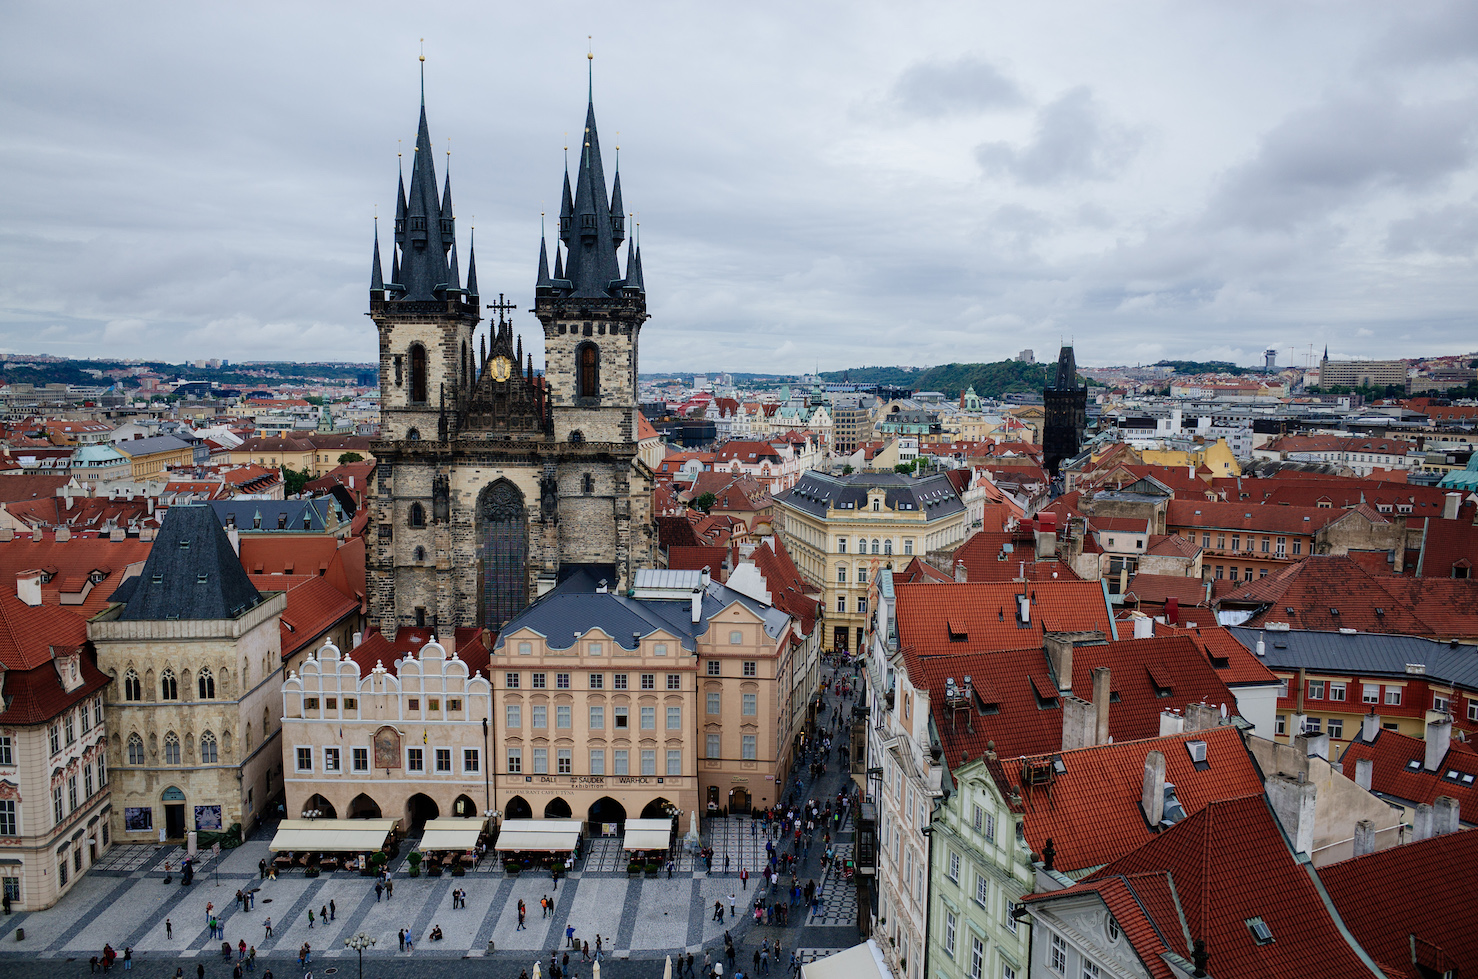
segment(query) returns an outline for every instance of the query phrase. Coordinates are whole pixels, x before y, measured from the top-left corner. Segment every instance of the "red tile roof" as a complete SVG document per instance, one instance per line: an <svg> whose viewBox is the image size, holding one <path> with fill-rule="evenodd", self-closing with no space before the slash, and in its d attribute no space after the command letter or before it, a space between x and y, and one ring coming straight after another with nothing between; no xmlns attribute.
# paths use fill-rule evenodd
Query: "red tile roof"
<svg viewBox="0 0 1478 979"><path fill-rule="evenodd" d="M1024 572L1027 578L1034 581L1051 580L1055 577L1066 582L1080 579L1070 566L1055 557L1039 561L1036 557L1035 537L1029 530L1020 529L1014 532L997 532L979 531L966 540L954 553L955 563L963 561L966 569L966 580L970 582L1003 582L1015 580Z"/></svg>
<svg viewBox="0 0 1478 979"><path fill-rule="evenodd" d="M1048 659L1042 648L920 656L912 651L905 632L900 631L901 646L913 685L929 691L933 714L950 765L965 756L978 757L992 740L1001 759L1056 751L1062 747L1062 702L1046 702L1057 694L1048 681ZM1091 699L1093 668L1109 667L1111 692L1119 697L1109 709L1109 732L1115 743L1159 736L1161 710L1201 702L1235 709L1236 699L1205 653L1188 634L1079 646L1074 649L1072 690L1083 699ZM953 716L944 703L948 678L960 683L969 675L979 695L987 683L999 700L993 704L978 699L970 716ZM1153 680L1146 664L1153 664L1160 677ZM906 586L910 588L933 588L946 586Z"/></svg>
<svg viewBox="0 0 1478 979"><path fill-rule="evenodd" d="M1178 534L1169 534L1165 535L1150 535L1150 543L1144 553L1151 555L1175 557L1192 559L1201 551L1201 547L1185 537Z"/></svg>
<svg viewBox="0 0 1478 979"><path fill-rule="evenodd" d="M1143 572L1133 575L1129 582L1129 590L1125 597L1132 595L1142 603L1161 605L1170 597L1176 598L1181 608L1189 608L1206 604L1207 598L1206 582L1200 578L1171 575L1148 574Z"/></svg>
<svg viewBox="0 0 1478 979"><path fill-rule="evenodd" d="M21 725L46 723L105 688L112 680L97 669L91 647L84 647L79 662L83 683L70 693L64 690L55 666L48 662L28 670L11 670L5 674L4 702L0 704L0 725Z"/></svg>
<svg viewBox="0 0 1478 979"><path fill-rule="evenodd" d="M953 584L955 580L952 576L930 565L921 558L916 556L902 570L892 572L894 584L939 583Z"/></svg>
<svg viewBox="0 0 1478 979"><path fill-rule="evenodd" d="M254 585L263 590L287 590L287 605L280 618L281 650L284 659L315 642L322 634L347 617L358 613L360 604L358 600L345 595L322 577L298 575L265 575L252 578Z"/></svg>
<svg viewBox="0 0 1478 979"><path fill-rule="evenodd" d="M14 595L16 576L25 571L43 569L52 575L51 581L42 585L43 604L60 606L85 618L102 611L131 564L143 565L152 545L133 537L114 542L106 537L75 537L58 543L52 535L45 535L41 541L35 541L28 534L7 542L0 542L0 587L8 594ZM95 571L104 574L101 582L95 585L89 580Z"/></svg>
<svg viewBox="0 0 1478 979"><path fill-rule="evenodd" d="M721 582L727 580L727 570L725 564L728 554L728 548L720 546L674 546L667 550L667 567L672 570L701 570L708 569L715 579Z"/></svg>
<svg viewBox="0 0 1478 979"><path fill-rule="evenodd" d="M67 484L72 478L68 475L0 474L0 503L9 503L56 496L57 491Z"/></svg>
<svg viewBox="0 0 1478 979"><path fill-rule="evenodd" d="M1043 753L1024 760L1002 760L1007 779L1004 791L1017 790L1022 798L1025 836L1034 853L1042 851L1048 838L1053 840L1056 870L1069 873L1100 867L1133 851L1156 835L1140 808L1145 760L1150 751L1159 751L1166 757L1166 782L1174 784L1176 797L1188 815L1199 811L1211 802L1262 793L1261 773L1234 726L1226 725L1208 730L1152 739L1099 745L1066 752ZM1062 769L1050 786L1029 787L1022 777L1023 766L1032 761L1049 763L1060 757ZM1208 767L1198 770L1185 744L1191 741L1205 742Z"/></svg>
<svg viewBox="0 0 1478 979"><path fill-rule="evenodd" d="M1472 520L1429 518L1424 522L1420 562L1415 574L1434 579L1457 577L1455 572L1461 570L1466 578L1478 577L1478 536L1478 526Z"/></svg>
<svg viewBox="0 0 1478 979"><path fill-rule="evenodd" d="M1454 875L1478 865L1478 832L1468 830L1392 847L1320 868L1318 874L1345 924L1367 952L1385 967L1389 975L1421 979L1410 958L1414 939L1419 963L1438 975L1452 969L1457 975L1468 975L1478 961L1478 888L1454 885Z"/></svg>
<svg viewBox="0 0 1478 979"><path fill-rule="evenodd" d="M1114 876L1169 873L1179 913L1170 917L1158 901L1143 905L1145 918L1153 913L1169 920L1153 919L1159 933L1180 944L1185 933L1206 943L1212 975L1224 979L1300 976L1380 976L1379 970L1346 938L1309 871L1295 859L1281 828L1262 794L1212 803L1073 888L1030 897L1028 901L1049 901L1093 889ZM1247 923L1253 917L1261 918L1273 935L1269 943L1258 945ZM1123 912L1133 917L1134 909L1126 904Z"/></svg>
<svg viewBox="0 0 1478 979"><path fill-rule="evenodd" d="M1266 534L1293 535L1312 535L1328 524L1347 515L1347 511L1309 507L1275 506L1271 507L1255 505L1248 502L1217 502L1173 500L1169 503L1166 518L1166 528L1174 532L1181 528L1254 531Z"/></svg>
<svg viewBox="0 0 1478 979"><path fill-rule="evenodd" d="M821 612L821 601L816 591L804 580L778 535L769 538L755 549L751 558L763 577L771 596L772 605L797 619L799 633L809 635L815 627Z"/></svg>
<svg viewBox="0 0 1478 979"><path fill-rule="evenodd" d="M1353 775L1356 762L1364 758L1372 761L1371 791L1413 805L1430 804L1440 796L1450 796L1459 802L1461 819L1471 825L1478 822L1478 753L1468 743L1454 739L1435 773L1424 770L1425 740L1382 728L1371 742L1358 736L1347 745L1340 758L1346 772ZM1450 772L1458 773L1452 778L1447 777Z"/></svg>
<svg viewBox="0 0 1478 979"><path fill-rule="evenodd" d="M1075 632L1096 630L1112 635L1111 614L1100 582L1051 580L1026 583L1002 582L969 582L961 584L912 584L896 586L896 610L900 640L919 656L1022 648L1039 644L1045 631ZM1030 597L1030 623L1018 625L1019 594ZM967 637L951 642L951 635Z"/></svg>
<svg viewBox="0 0 1478 979"><path fill-rule="evenodd" d="M13 595L0 595L0 665L6 670L29 670L50 663L54 657L53 648L73 650L87 641L86 622L82 617L55 605L30 606Z"/></svg>
<svg viewBox="0 0 1478 979"><path fill-rule="evenodd" d="M362 676L367 676L380 662L391 675L398 675L398 661L408 656L418 655L421 649L434 638L430 630L425 628L401 628L393 641L386 638L380 631L372 629L364 635L361 644L347 654L360 666ZM457 657L466 662L472 675L481 672L484 677L488 677L491 637L486 629L470 627L458 627L455 631Z"/></svg>
<svg viewBox="0 0 1478 979"><path fill-rule="evenodd" d="M1201 623L1193 630L1186 628L1185 634L1190 635L1207 653L1218 674L1229 687L1278 684L1279 679L1255 654L1240 643L1225 627L1209 623ZM1157 631L1176 628L1157 624Z"/></svg>

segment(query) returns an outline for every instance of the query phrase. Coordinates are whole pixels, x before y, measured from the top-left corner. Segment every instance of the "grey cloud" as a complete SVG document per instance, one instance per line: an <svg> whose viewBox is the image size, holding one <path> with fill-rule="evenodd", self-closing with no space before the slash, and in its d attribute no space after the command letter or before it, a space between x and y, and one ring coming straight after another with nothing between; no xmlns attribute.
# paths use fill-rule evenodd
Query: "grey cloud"
<svg viewBox="0 0 1478 979"><path fill-rule="evenodd" d="M1256 156L1247 163L1228 172L1208 211L1214 221L1262 230L1287 230L1382 187L1422 188L1471 163L1474 105L1470 100L1407 104L1386 97L1340 97L1290 115L1266 135Z"/></svg>
<svg viewBox="0 0 1478 979"><path fill-rule="evenodd" d="M1478 6L1468 0L1446 0L1446 2L1399 5L1397 19L1389 31L1373 47L1371 60L1406 65L1478 58Z"/></svg>
<svg viewBox="0 0 1478 979"><path fill-rule="evenodd" d="M987 172L1008 174L1026 185L1046 185L1073 179L1105 179L1117 173L1134 154L1139 140L1136 134L1108 122L1090 88L1080 85L1039 110L1035 134L1029 143L1019 148L1004 142L981 143L975 150L976 159Z"/></svg>
<svg viewBox="0 0 1478 979"><path fill-rule="evenodd" d="M1440 208L1420 211L1408 218L1395 222L1390 226L1386 243L1388 251L1394 254L1429 252L1449 256L1470 256L1478 246L1478 205L1471 203L1451 204Z"/></svg>
<svg viewBox="0 0 1478 979"><path fill-rule="evenodd" d="M903 71L891 89L891 101L902 112L931 118L994 109L1011 108L1024 104L1025 100L1017 84L989 62L976 55L965 55L951 62L931 61L915 63Z"/></svg>

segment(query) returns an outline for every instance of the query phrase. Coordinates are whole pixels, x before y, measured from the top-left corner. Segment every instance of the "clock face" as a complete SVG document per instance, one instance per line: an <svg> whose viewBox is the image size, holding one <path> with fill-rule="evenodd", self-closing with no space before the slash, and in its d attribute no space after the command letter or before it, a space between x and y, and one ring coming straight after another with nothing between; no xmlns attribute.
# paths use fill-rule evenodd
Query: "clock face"
<svg viewBox="0 0 1478 979"><path fill-rule="evenodd" d="M500 356L496 358L492 361L491 368L492 374L496 381L503 382L507 380L511 373L512 363L508 358Z"/></svg>

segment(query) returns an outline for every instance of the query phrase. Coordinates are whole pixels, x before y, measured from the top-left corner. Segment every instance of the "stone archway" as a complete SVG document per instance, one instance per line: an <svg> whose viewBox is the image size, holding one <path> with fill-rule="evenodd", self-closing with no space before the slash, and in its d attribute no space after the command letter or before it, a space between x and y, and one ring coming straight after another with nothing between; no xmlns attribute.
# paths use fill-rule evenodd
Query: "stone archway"
<svg viewBox="0 0 1478 979"><path fill-rule="evenodd" d="M317 811L320 815L314 818L338 819L336 807L327 798L320 794L313 794L304 804L304 811Z"/></svg>
<svg viewBox="0 0 1478 979"><path fill-rule="evenodd" d="M471 818L479 815L479 810L475 802L467 794L462 794L455 799L452 806L452 815L461 818Z"/></svg>
<svg viewBox="0 0 1478 979"><path fill-rule="evenodd" d="M676 814L678 808L667 799L659 797L652 800L642 809L640 818L645 819L667 818Z"/></svg>
<svg viewBox="0 0 1478 979"><path fill-rule="evenodd" d="M591 836L602 835L601 828L602 824L615 824L618 836L623 830L627 815L624 806L613 798L606 796L595 801L589 808L587 815L588 821L591 825Z"/></svg>
<svg viewBox="0 0 1478 979"><path fill-rule="evenodd" d="M728 810L730 814L739 813L747 813L750 808L750 797L747 788L736 786L729 791Z"/></svg>
<svg viewBox="0 0 1478 979"><path fill-rule="evenodd" d="M567 819L572 817L572 811L569 803L559 797L555 797L546 804L544 811L544 819Z"/></svg>
<svg viewBox="0 0 1478 979"><path fill-rule="evenodd" d="M530 803L521 796L514 796L505 803L503 819L526 819L533 818L533 812Z"/></svg>
<svg viewBox="0 0 1478 979"><path fill-rule="evenodd" d="M375 819L382 818L381 808L369 795L362 793L353 798L348 806L349 819Z"/></svg>
<svg viewBox="0 0 1478 979"><path fill-rule="evenodd" d="M410 830L417 831L424 827L425 823L439 817L440 813L439 807L435 801L423 793L416 793L407 800L405 809L406 821Z"/></svg>

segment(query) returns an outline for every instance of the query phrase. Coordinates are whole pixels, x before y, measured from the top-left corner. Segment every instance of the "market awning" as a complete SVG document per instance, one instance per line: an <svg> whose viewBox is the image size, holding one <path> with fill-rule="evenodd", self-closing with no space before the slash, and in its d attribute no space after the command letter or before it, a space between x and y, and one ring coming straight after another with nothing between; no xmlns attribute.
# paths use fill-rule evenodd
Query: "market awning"
<svg viewBox="0 0 1478 979"><path fill-rule="evenodd" d="M874 941L870 941L813 961L801 967L801 979L893 979Z"/></svg>
<svg viewBox="0 0 1478 979"><path fill-rule="evenodd" d="M484 819L480 817L462 818L437 818L427 822L420 847L424 851L436 850L441 851L463 851L472 849L476 844L485 824Z"/></svg>
<svg viewBox="0 0 1478 979"><path fill-rule="evenodd" d="M672 821L668 817L657 819L629 819L625 821L623 847L627 850L667 850L671 842Z"/></svg>
<svg viewBox="0 0 1478 979"><path fill-rule="evenodd" d="M269 847L272 851L299 851L354 852L379 850L396 825L397 819L287 819L280 822L278 830Z"/></svg>
<svg viewBox="0 0 1478 979"><path fill-rule="evenodd" d="M515 819L503 821L495 849L499 851L574 851L583 825L580 820L536 819Z"/></svg>

